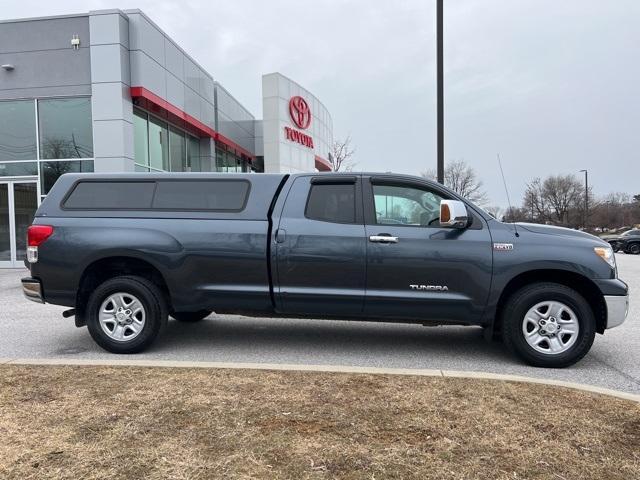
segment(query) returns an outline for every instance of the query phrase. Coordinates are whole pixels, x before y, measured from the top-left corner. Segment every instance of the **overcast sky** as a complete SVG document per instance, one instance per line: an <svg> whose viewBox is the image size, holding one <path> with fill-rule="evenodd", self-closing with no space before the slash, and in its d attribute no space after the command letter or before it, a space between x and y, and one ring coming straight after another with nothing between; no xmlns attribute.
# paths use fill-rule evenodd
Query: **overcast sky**
<svg viewBox="0 0 640 480"><path fill-rule="evenodd" d="M640 192L640 0L445 0L445 73L446 159L464 159L477 170L494 205L507 205L495 156L500 152L514 203L519 203L527 181L535 177L588 169L596 194L612 191ZM352 134L359 169L417 174L435 166L435 1L333 0L153 0L58 0L54 2L0 0L1 16L10 18L84 12L104 8L140 8L259 118L261 114L261 74L278 71L294 79L320 98L332 114L336 139Z"/></svg>

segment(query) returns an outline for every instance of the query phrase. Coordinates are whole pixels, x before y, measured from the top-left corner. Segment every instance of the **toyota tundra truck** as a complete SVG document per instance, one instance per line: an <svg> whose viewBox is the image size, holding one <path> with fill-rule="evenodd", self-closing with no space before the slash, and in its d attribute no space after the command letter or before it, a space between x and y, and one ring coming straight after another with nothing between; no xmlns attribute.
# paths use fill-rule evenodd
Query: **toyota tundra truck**
<svg viewBox="0 0 640 480"><path fill-rule="evenodd" d="M212 313L260 316L418 323L425 325L466 325L483 327L487 338L502 338L506 347L532 366L564 367L575 363L588 353L596 334L624 323L628 309L628 287L618 276L614 252L604 240L579 231L544 225L502 223L451 190L422 178L391 174L366 173L244 174L175 173L103 174L63 174L41 204L28 231L26 263L31 275L21 280L25 296L34 301L70 307L63 315L75 318L76 327L86 326L95 343L113 353L136 353L152 345L170 318L183 322L198 322Z"/></svg>

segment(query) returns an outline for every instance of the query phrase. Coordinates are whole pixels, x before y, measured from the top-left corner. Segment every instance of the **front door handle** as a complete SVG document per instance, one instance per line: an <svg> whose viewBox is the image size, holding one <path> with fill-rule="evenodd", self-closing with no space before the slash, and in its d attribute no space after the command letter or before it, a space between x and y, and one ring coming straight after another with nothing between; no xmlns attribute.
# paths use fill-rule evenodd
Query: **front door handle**
<svg viewBox="0 0 640 480"><path fill-rule="evenodd" d="M388 234L381 234L377 235L373 235L369 236L369 241L375 243L398 243L399 239L397 236L392 236Z"/></svg>

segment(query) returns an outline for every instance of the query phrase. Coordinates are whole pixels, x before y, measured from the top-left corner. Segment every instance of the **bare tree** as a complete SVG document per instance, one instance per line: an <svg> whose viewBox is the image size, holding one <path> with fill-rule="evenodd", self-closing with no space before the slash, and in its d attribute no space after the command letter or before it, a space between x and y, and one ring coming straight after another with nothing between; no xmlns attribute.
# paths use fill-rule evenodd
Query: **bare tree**
<svg viewBox="0 0 640 480"><path fill-rule="evenodd" d="M584 211L584 193L582 184L575 175L553 175L542 180L538 177L528 184L525 192L523 205L525 210L529 212L531 220L542 222L548 222L577 227Z"/></svg>
<svg viewBox="0 0 640 480"><path fill-rule="evenodd" d="M444 177L444 184L460 195L479 205L484 205L488 201L487 196L483 189L483 182L479 179L475 170L463 160L456 160L448 163L445 168ZM421 174L423 177L435 180L437 177L435 170L430 170Z"/></svg>
<svg viewBox="0 0 640 480"><path fill-rule="evenodd" d="M350 135L346 137L344 141L336 140L333 144L329 153L329 162L334 172L343 171L352 171L356 164L353 160L352 157L356 150L351 147L351 137Z"/></svg>
<svg viewBox="0 0 640 480"><path fill-rule="evenodd" d="M503 210L501 207L497 206L487 206L489 207L485 207L485 211L495 218L496 219L500 220Z"/></svg>
<svg viewBox="0 0 640 480"><path fill-rule="evenodd" d="M516 207L508 207L503 216L502 221L509 223L520 222L528 220L528 215L525 209Z"/></svg>

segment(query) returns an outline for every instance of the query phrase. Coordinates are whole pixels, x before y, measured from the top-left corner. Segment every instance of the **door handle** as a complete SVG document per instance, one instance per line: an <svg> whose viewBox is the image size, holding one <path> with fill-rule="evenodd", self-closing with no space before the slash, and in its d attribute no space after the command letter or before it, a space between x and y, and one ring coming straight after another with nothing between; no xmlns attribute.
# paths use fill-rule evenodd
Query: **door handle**
<svg viewBox="0 0 640 480"><path fill-rule="evenodd" d="M373 235L369 236L369 241L375 243L398 243L399 239L397 236L392 236L388 234L382 234L378 235Z"/></svg>

